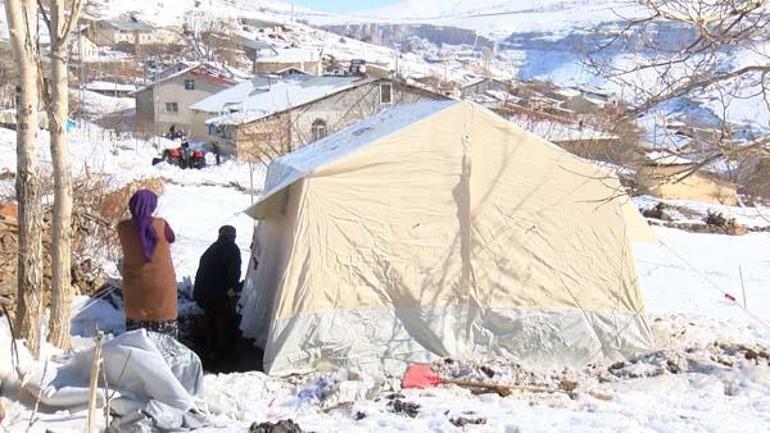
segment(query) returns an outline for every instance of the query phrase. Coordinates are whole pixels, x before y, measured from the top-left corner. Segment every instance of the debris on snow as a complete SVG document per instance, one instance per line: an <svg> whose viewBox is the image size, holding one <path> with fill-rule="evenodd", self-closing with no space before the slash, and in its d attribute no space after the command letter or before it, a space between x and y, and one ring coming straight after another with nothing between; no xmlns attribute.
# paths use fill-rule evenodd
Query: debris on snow
<svg viewBox="0 0 770 433"><path fill-rule="evenodd" d="M286 420L282 420L275 423L268 422L258 423L257 422L253 423L249 429L249 433L305 433L298 424L291 419Z"/></svg>
<svg viewBox="0 0 770 433"><path fill-rule="evenodd" d="M457 427L463 428L469 425L483 425L487 423L487 419L483 417L470 417L460 416L455 418L450 418L450 422Z"/></svg>
<svg viewBox="0 0 770 433"><path fill-rule="evenodd" d="M420 405L413 402L402 400L397 398L388 402L387 406L392 413L398 414L413 418L419 414Z"/></svg>
<svg viewBox="0 0 770 433"><path fill-rule="evenodd" d="M646 218L651 218L666 221L671 221L672 217L668 214L666 210L666 206L663 202L659 202L653 207L649 209L642 209L641 211L642 215Z"/></svg>

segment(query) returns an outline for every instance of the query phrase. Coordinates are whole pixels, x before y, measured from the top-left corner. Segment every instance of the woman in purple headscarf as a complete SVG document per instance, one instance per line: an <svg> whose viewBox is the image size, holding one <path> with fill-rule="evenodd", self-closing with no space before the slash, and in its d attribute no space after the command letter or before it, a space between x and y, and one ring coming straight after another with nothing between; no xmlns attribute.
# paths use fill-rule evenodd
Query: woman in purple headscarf
<svg viewBox="0 0 770 433"><path fill-rule="evenodd" d="M152 331L166 333L178 337L177 319L177 294L176 279L170 252L170 245L175 239L174 233L166 221L153 215L157 207L157 195L150 190L139 190L131 198L128 204L132 219L120 221L117 228L123 252L123 292L127 331L142 328Z"/></svg>

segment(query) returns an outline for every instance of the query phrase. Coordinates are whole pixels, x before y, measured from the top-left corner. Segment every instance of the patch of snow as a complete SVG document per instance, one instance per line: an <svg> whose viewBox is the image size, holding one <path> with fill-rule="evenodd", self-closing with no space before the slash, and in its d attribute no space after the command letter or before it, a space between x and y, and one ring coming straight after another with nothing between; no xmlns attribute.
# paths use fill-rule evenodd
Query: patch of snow
<svg viewBox="0 0 770 433"><path fill-rule="evenodd" d="M90 90L84 90L83 104L78 108L83 114L103 116L104 115L130 111L133 111L135 107L135 99L130 97L117 97L104 95ZM77 100L76 95L72 94L71 98Z"/></svg>

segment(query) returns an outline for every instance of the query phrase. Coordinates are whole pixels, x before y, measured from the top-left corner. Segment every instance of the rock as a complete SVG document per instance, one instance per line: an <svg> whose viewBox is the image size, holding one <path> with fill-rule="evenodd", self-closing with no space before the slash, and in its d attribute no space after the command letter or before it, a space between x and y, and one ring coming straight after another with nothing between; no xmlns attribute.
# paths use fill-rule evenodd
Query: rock
<svg viewBox="0 0 770 433"><path fill-rule="evenodd" d="M568 393L570 393L574 391L578 388L579 384L577 381L565 378L562 378L562 379L559 384L559 388L564 391Z"/></svg>
<svg viewBox="0 0 770 433"><path fill-rule="evenodd" d="M395 399L386 404L392 413L399 414L414 418L419 413L420 405L415 403L406 401L399 399Z"/></svg>
<svg viewBox="0 0 770 433"><path fill-rule="evenodd" d="M254 422L249 429L249 433L306 433L292 419L278 421L277 423L264 422L260 423Z"/></svg>
<svg viewBox="0 0 770 433"><path fill-rule="evenodd" d="M480 417L474 418L460 417L450 419L450 423L458 427L462 428L468 425L483 425L487 422L486 418Z"/></svg>
<svg viewBox="0 0 770 433"><path fill-rule="evenodd" d="M481 371L489 378L493 378L495 375L495 371L491 368L487 366L483 365L480 368Z"/></svg>
<svg viewBox="0 0 770 433"><path fill-rule="evenodd" d="M642 209L641 212L644 217L656 219L664 221L671 221L672 219L666 211L666 206L663 202L659 202L653 208L647 209Z"/></svg>

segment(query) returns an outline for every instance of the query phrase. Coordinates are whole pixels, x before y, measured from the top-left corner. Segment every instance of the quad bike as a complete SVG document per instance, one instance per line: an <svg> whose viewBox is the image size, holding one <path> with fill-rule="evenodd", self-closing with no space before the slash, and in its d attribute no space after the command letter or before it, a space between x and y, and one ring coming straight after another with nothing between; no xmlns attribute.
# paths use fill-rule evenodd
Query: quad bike
<svg viewBox="0 0 770 433"><path fill-rule="evenodd" d="M155 158L153 161L153 165L162 161L172 165L174 165L184 169L187 168L193 168L200 169L206 167L206 156L204 151L200 149L191 149L182 147L163 150L161 158ZM185 154L186 152L189 156L185 159Z"/></svg>

